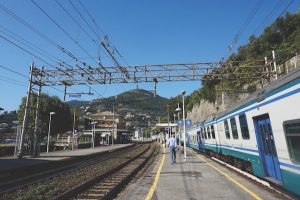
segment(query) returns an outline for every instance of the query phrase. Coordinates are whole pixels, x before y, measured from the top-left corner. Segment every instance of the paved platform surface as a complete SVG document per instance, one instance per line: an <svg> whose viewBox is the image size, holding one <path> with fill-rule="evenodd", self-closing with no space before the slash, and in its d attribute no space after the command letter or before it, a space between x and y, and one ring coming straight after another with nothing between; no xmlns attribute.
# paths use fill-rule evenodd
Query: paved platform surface
<svg viewBox="0 0 300 200"><path fill-rule="evenodd" d="M114 149L121 148L132 144L115 144L112 146L98 147L92 148L71 150L60 151L56 151L47 153L41 153L39 158L31 158L27 156L26 156L21 159L12 156L8 157L0 157L0 171L8 169L19 168L25 166L40 164L45 163L52 161L57 161L74 157L83 156L100 152L107 151Z"/></svg>
<svg viewBox="0 0 300 200"><path fill-rule="evenodd" d="M161 152L153 165L144 173L142 177L130 184L127 188L118 198L119 199L134 200L147 199L160 200L181 200L186 199L190 200L205 199L228 199L233 200L262 199L288 199L280 194L260 184L250 180L227 168L199 154L192 151L188 151L188 158L186 163L182 154L180 157L177 153L177 162L173 166L170 161L169 149L166 149L166 153ZM151 191L153 192L153 196L149 195ZM157 184L155 186L155 180L157 180ZM161 164L161 171L158 173L160 169Z"/></svg>

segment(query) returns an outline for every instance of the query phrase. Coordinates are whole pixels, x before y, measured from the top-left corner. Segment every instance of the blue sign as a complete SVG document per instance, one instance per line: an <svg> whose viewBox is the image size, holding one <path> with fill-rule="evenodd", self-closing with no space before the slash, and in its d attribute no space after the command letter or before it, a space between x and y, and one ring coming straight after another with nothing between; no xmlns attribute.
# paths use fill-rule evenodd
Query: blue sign
<svg viewBox="0 0 300 200"><path fill-rule="evenodd" d="M169 129L169 127L165 127L165 131L168 131Z"/></svg>
<svg viewBox="0 0 300 200"><path fill-rule="evenodd" d="M184 123L188 126L192 126L192 122L193 121L189 120L184 121L187 123Z"/></svg>
<svg viewBox="0 0 300 200"><path fill-rule="evenodd" d="M183 120L177 120L176 122L178 126L183 126Z"/></svg>
<svg viewBox="0 0 300 200"><path fill-rule="evenodd" d="M192 121L190 120L178 120L176 121L178 126L183 126L185 124L187 126L192 126Z"/></svg>
<svg viewBox="0 0 300 200"><path fill-rule="evenodd" d="M129 134L126 132L122 132L122 136L127 136Z"/></svg>

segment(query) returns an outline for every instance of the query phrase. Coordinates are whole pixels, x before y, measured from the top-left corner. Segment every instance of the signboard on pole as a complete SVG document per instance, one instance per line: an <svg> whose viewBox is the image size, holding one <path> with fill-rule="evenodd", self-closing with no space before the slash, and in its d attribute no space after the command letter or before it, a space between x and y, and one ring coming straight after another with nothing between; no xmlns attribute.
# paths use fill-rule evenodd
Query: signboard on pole
<svg viewBox="0 0 300 200"><path fill-rule="evenodd" d="M192 121L190 120L177 120L176 122L178 126L183 126L185 122L186 127L187 126L192 126Z"/></svg>

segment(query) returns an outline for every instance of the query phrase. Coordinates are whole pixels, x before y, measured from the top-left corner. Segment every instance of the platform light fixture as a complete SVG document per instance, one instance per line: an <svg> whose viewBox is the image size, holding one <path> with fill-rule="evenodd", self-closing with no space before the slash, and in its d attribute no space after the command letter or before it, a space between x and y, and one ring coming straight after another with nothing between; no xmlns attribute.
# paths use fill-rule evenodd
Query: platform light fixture
<svg viewBox="0 0 300 200"><path fill-rule="evenodd" d="M185 96L183 96L187 93L183 90L181 90L180 95L182 96L183 108L183 132L184 148L184 156L185 162L187 157L186 150L186 133L185 120L186 122L185 113L185 103L184 99L185 101Z"/></svg>
<svg viewBox="0 0 300 200"><path fill-rule="evenodd" d="M94 121L90 123L92 124L90 125L93 125L92 130L92 148L96 147L95 146L95 127L98 122Z"/></svg>
<svg viewBox="0 0 300 200"><path fill-rule="evenodd" d="M50 112L49 115L50 116L49 123L48 134L47 149L47 155L49 153L49 149L50 139L51 123L52 115L53 115L57 114L54 112Z"/></svg>
<svg viewBox="0 0 300 200"><path fill-rule="evenodd" d="M175 112L176 112L178 116L177 117L179 121L180 119L180 113L182 110L179 105L179 104L178 102L178 106L175 110ZM180 133L181 129L180 131L180 127L178 124L178 129L179 135L178 133L179 138L179 142L180 150L181 152L181 137Z"/></svg>

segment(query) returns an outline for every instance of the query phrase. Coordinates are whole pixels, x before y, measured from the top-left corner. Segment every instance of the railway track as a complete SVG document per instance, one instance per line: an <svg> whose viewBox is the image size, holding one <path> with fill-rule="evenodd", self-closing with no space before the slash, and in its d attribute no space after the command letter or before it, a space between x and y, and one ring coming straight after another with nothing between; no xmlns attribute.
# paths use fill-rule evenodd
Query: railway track
<svg viewBox="0 0 300 200"><path fill-rule="evenodd" d="M68 174L75 173L83 170L88 167L102 163L105 161L126 153L130 152L140 147L140 145L136 145L129 147L118 150L107 152L104 154L96 154L89 157L91 158L82 157L82 161L78 160L74 161L69 159L70 164L66 161L62 163L65 166L59 166L56 168L50 167L50 169L39 172L34 174L28 173L28 175L20 178L15 174L13 174L9 177L11 181L2 182L0 185L0 197L8 193L12 193L13 192L41 182L44 182L50 179L54 179L58 177L64 176L68 176ZM25 169L22 174L26 174L26 171ZM36 166L31 166L34 167Z"/></svg>
<svg viewBox="0 0 300 200"><path fill-rule="evenodd" d="M55 197L54 199L58 200L65 199L79 199L84 200L89 199L113 199L128 183L137 173L140 169L141 170L155 152L156 145L150 145L146 150L115 167L109 171L104 174L97 176L89 180L74 187L70 190L65 192L62 194Z"/></svg>

